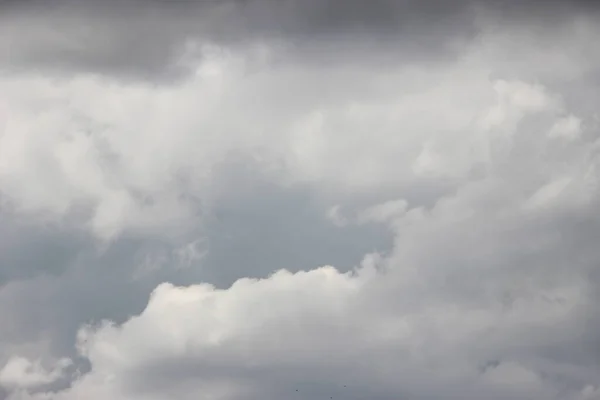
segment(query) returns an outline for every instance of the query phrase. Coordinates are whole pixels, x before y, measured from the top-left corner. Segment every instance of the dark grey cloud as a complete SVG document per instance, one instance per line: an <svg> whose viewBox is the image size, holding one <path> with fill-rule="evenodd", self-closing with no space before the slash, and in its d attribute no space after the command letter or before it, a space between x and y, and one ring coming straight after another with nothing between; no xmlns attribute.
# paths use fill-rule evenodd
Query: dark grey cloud
<svg viewBox="0 0 600 400"><path fill-rule="evenodd" d="M413 54L424 53L418 46L426 46L428 55L448 53L447 41L456 35L463 36L470 17L463 10L464 6L434 5L430 3L386 1L365 2L309 1L272 1L266 0L226 1L95 1L73 2L67 1L10 3L3 6L2 52L5 68L20 68L62 71L89 71L136 77L166 77L186 73L185 66L177 65L187 39L220 43L228 46L263 40L282 40L295 46L322 45L322 41L333 42L332 52L347 52L353 48L343 45L349 41L359 43L368 40L361 47L381 46L383 40L394 42L394 47Z"/></svg>
<svg viewBox="0 0 600 400"><path fill-rule="evenodd" d="M371 1L313 0L245 0L161 1L157 0L93 1L52 0L48 2L26 1L11 1L2 3L0 55L4 69L12 71L51 71L60 72L91 71L132 78L166 78L180 76L188 71L187 66L180 63L186 42L192 40L238 46L257 41L283 41L295 52L311 58L327 55L331 58L381 58L385 53L408 60L451 59L457 56L465 44L477 37L482 28L477 13L484 10L486 17L504 24L515 22L550 26L578 15L597 11L595 3L590 1L560 2L477 1L467 0L454 1L378 0Z"/></svg>

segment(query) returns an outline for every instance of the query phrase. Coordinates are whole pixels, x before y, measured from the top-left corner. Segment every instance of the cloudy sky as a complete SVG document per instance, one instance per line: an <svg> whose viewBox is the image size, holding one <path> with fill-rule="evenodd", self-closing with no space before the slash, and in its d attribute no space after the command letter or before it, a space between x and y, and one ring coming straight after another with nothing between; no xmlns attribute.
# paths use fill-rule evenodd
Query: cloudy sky
<svg viewBox="0 0 600 400"><path fill-rule="evenodd" d="M593 1L273 0L0 0L0 400L239 400L398 399L600 400L600 212L600 46L600 9Z"/></svg>

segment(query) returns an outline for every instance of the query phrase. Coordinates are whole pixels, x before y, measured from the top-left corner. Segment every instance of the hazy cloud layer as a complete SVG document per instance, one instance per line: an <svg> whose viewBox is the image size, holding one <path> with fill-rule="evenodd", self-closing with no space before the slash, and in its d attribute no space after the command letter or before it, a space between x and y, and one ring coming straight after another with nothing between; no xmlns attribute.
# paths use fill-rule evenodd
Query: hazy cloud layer
<svg viewBox="0 0 600 400"><path fill-rule="evenodd" d="M250 0L201 2L113 1L0 2L0 398L13 400L138 399L446 399L600 399L600 315L597 310L600 221L598 105L600 27L593 2L422 2L378 1L368 2Z"/></svg>

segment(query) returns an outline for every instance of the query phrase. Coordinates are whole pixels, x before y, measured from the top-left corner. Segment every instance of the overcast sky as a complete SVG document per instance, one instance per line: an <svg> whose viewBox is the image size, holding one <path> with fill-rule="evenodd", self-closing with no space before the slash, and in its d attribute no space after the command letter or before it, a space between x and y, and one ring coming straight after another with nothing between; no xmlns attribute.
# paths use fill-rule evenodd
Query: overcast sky
<svg viewBox="0 0 600 400"><path fill-rule="evenodd" d="M0 400L316 400L320 399L423 400L600 400L600 181L600 9L593 1L241 0L0 0Z"/></svg>

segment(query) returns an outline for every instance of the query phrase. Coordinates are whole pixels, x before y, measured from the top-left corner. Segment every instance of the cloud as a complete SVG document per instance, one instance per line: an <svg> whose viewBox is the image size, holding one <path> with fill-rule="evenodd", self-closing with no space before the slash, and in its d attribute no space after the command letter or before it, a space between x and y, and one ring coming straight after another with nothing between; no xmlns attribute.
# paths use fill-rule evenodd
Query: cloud
<svg viewBox="0 0 600 400"><path fill-rule="evenodd" d="M139 15L138 3L63 3L49 17L38 16L35 3L2 3L5 32L19 32L30 23L29 37L0 42L13 50L13 63L0 78L1 130L0 139L0 315L1 399L212 399L346 398L480 399L590 399L598 396L598 248L598 135L597 104L598 30L592 6L551 4L545 11L552 24L534 16L537 2L500 9L489 2L432 10L429 2L416 3L408 15L399 15L397 1L335 8L335 2L276 3L258 1L168 5L156 2ZM423 35L453 54L440 56L416 37ZM176 82L157 79L172 72L172 63L186 66ZM363 45L381 40L380 47L348 46L355 37ZM201 13L216 24L191 24ZM221 21L244 21L233 28L217 28ZM471 36L471 25L459 28L463 17L475 25L478 36ZM407 32L404 42L385 41ZM426 16L441 23L430 30ZM48 28L59 20L64 32ZM449 42L436 40L449 32Z"/></svg>
<svg viewBox="0 0 600 400"><path fill-rule="evenodd" d="M598 8L593 1L506 1L502 2L461 0L448 3L431 0L374 0L369 2L334 0L293 0L283 1L261 0L164 1L160 0L87 1L53 0L49 2L27 1L1 2L0 46L3 69L13 71L31 70L66 74L83 71L112 75L127 79L171 79L187 75L191 71L185 60L191 42L214 43L229 47L244 47L251 43L285 43L293 46L292 52L300 59L320 57L353 59L366 55L380 57L384 52L393 59L399 55L405 60L440 60L460 57L465 45L478 36L491 21L503 25L521 25L543 27L542 37L548 37L572 17L596 15Z"/></svg>
<svg viewBox="0 0 600 400"><path fill-rule="evenodd" d="M31 398L76 399L196 398L200 395L223 399L343 397L395 398L399 396L427 399L447 397L479 398L482 392L492 399L583 399L592 395L599 382L592 348L583 350L596 331L588 321L599 319L593 307L596 281L589 279L599 255L595 249L585 247L580 235L595 237L597 226L590 233L575 226L592 218L598 203L598 190L590 173L598 168L594 139L576 141L572 147L548 134L565 112L556 97L538 85L501 82L490 87L513 88L496 91L497 101L489 103L492 111L502 104L503 117L484 127L492 139L486 173L462 183L457 191L441 198L433 207L409 206L402 200L369 207L360 215L390 224L397 240L390 255L369 255L358 269L345 273L329 266L293 273L283 270L263 279L239 279L230 288L218 289L207 283L180 287L165 283L155 288L144 311L121 324L106 323L81 329L78 339L79 355L88 359L92 368L69 388L52 394L42 393ZM548 201L560 194L554 181L558 177L568 177L559 187L570 192L567 202Z"/></svg>
<svg viewBox="0 0 600 400"><path fill-rule="evenodd" d="M502 140L525 113L552 107L559 112L563 107L536 86L518 80L490 79L490 66L503 69L494 56L507 51L499 35L490 35L489 44L475 43L460 61L414 68L409 64L401 67L375 66L369 61L337 66L296 64L294 59L285 61L286 51L268 47L251 48L241 53L227 48L208 46L200 47L202 56L194 75L178 84L158 86L144 83L120 83L109 78L89 75L52 80L27 74L5 77L0 83L6 115L0 150L0 179L6 201L21 210L51 218L74 218L82 220L96 236L109 240L123 232L170 232L173 236L190 229L210 207L209 189L214 183L209 171L236 153L250 158L275 180L329 185L334 191L360 191L412 185L424 179L457 181L489 162L489 140ZM572 66L545 79L555 85L571 77L576 67L580 76L587 72L586 64L565 54L560 57ZM560 119L551 134L565 130ZM486 133L498 124L505 132ZM481 53L493 45L494 57ZM531 70L545 65L532 63ZM553 48L540 54L559 51ZM311 90L317 84L321 91Z"/></svg>
<svg viewBox="0 0 600 400"><path fill-rule="evenodd" d="M166 78L185 74L188 67L179 60L185 52L190 41L215 42L227 46L244 45L249 42L291 42L311 48L320 41L339 42L339 36L351 37L355 45L365 40L363 50L377 43L372 39L395 38L411 35L403 47L415 54L424 54L414 42L436 47L438 53L453 53L446 42L440 45L438 41L446 36L459 37L471 34L468 30L458 29L461 25L469 26L468 2L458 2L453 6L432 2L376 0L366 5L361 2L317 1L224 0L195 2L187 1L52 1L52 6L34 1L17 2L0 4L3 9L1 50L6 56L4 66L9 69L36 69L41 67L56 71L91 71L112 74L123 77Z"/></svg>
<svg viewBox="0 0 600 400"><path fill-rule="evenodd" d="M581 132L581 120L573 115L570 115L556 122L549 133L552 137L564 137L567 139L572 139L577 137Z"/></svg>
<svg viewBox="0 0 600 400"><path fill-rule="evenodd" d="M0 385L5 388L11 389L15 388L34 389L38 387L52 383L63 377L65 369L71 365L71 361L67 359L62 359L58 361L53 369L49 371L42 366L39 361L32 362L27 359L20 357L12 357L0 371Z"/></svg>

